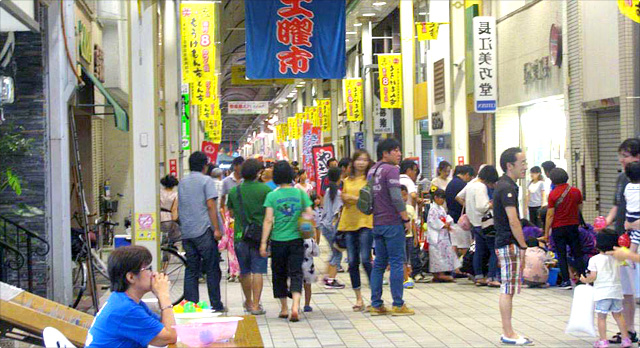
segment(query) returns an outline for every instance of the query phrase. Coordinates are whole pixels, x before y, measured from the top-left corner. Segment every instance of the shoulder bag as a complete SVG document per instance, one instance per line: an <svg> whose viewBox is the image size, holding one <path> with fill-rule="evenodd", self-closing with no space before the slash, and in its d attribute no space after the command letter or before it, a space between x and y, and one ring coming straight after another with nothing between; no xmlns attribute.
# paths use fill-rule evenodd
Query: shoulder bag
<svg viewBox="0 0 640 348"><path fill-rule="evenodd" d="M367 184L359 191L359 197L356 205L359 211L366 215L373 215L374 205L373 185L377 172L384 163L381 163L376 169L373 174L369 180L367 180Z"/></svg>
<svg viewBox="0 0 640 348"><path fill-rule="evenodd" d="M481 226L482 232L485 237L494 237L496 234L496 230L494 224L493 211L492 209L488 209L486 213L483 216L481 220ZM488 192L488 186L487 188L487 194Z"/></svg>
<svg viewBox="0 0 640 348"><path fill-rule="evenodd" d="M554 212L563 201L564 199L570 191L572 187L573 186L569 185L568 186L565 190L561 196L556 202L554 206ZM579 226L581 226L585 227L587 225L584 219L581 211L579 209L579 217L578 215L579 221ZM555 219L555 214L554 217Z"/></svg>
<svg viewBox="0 0 640 348"><path fill-rule="evenodd" d="M237 194L239 203L239 207L238 211L242 220L244 229L242 237L242 241L255 248L259 248L261 243L262 235L262 225L258 224L252 223L247 220L243 205L240 184L237 187Z"/></svg>

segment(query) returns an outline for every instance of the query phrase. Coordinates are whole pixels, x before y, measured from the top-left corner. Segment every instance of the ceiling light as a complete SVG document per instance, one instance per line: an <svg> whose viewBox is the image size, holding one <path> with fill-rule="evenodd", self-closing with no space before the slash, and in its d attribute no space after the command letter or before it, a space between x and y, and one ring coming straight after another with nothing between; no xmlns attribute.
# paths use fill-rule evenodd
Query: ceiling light
<svg viewBox="0 0 640 348"><path fill-rule="evenodd" d="M376 13L365 13L363 14L362 15L362 16L367 17L372 17L376 16Z"/></svg>
<svg viewBox="0 0 640 348"><path fill-rule="evenodd" d="M362 23L355 23L354 25L355 27L359 27L363 25Z"/></svg>
<svg viewBox="0 0 640 348"><path fill-rule="evenodd" d="M425 12L419 12L418 14L422 16L426 16L428 14Z"/></svg>
<svg viewBox="0 0 640 348"><path fill-rule="evenodd" d="M358 33L356 32L346 32L347 35L355 35Z"/></svg>
<svg viewBox="0 0 640 348"><path fill-rule="evenodd" d="M371 5L376 6L381 6L386 5L386 2L380 1L382 2L375 2Z"/></svg>

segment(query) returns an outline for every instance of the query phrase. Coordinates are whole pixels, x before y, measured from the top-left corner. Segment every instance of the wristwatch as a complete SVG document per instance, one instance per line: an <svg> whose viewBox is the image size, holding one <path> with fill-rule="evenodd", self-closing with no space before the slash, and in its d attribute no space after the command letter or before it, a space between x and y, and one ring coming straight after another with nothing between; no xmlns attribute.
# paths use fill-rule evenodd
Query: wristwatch
<svg viewBox="0 0 640 348"><path fill-rule="evenodd" d="M160 313L161 312L167 309L172 309L173 307L173 305L171 304L164 307L161 307L160 309Z"/></svg>

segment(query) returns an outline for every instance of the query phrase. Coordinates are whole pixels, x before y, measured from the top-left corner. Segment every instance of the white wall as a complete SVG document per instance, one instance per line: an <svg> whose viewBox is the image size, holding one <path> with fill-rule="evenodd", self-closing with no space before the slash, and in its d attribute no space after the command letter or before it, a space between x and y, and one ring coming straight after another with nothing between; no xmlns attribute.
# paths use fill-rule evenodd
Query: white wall
<svg viewBox="0 0 640 348"><path fill-rule="evenodd" d="M496 0L491 2L491 7L492 15L498 19L512 12L525 5L527 1L523 0Z"/></svg>
<svg viewBox="0 0 640 348"><path fill-rule="evenodd" d="M431 130L430 135L446 134L451 132L451 94L448 92L451 91L450 56L450 43L449 39L450 33L450 25L441 25L439 29L439 40L430 41L430 48L427 55L427 73L429 86L434 86L434 63L439 60L444 58L445 72L445 87L446 99L445 104L435 105L434 100L434 88L429 88L428 99L428 109L430 113L437 111L441 112L445 121L443 130L435 131ZM432 22L440 22L445 23L449 22L449 1L432 1L430 6L429 19Z"/></svg>
<svg viewBox="0 0 640 348"><path fill-rule="evenodd" d="M595 0L585 3L581 7L582 11L583 47L582 53L583 71L583 101L591 101L620 96L619 52L618 13L617 2L605 0Z"/></svg>
<svg viewBox="0 0 640 348"><path fill-rule="evenodd" d="M128 82L128 66L124 59L129 56L127 46L127 35L126 18L126 11L125 13L126 2L118 0L102 0L98 2L98 14L101 21L104 25L102 42L104 53L105 77L105 86L109 88L118 88L127 94L129 89Z"/></svg>

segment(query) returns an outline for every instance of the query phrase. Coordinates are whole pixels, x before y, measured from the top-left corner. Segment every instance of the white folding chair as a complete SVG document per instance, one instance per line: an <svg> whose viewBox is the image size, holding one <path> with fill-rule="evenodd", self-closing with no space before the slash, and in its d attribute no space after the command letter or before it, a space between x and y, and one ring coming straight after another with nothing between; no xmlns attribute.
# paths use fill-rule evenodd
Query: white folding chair
<svg viewBox="0 0 640 348"><path fill-rule="evenodd" d="M45 347L50 348L76 348L60 331L52 327L46 327L43 331L43 338Z"/></svg>

